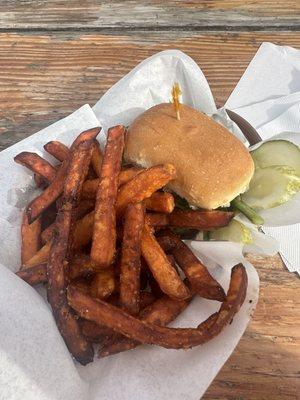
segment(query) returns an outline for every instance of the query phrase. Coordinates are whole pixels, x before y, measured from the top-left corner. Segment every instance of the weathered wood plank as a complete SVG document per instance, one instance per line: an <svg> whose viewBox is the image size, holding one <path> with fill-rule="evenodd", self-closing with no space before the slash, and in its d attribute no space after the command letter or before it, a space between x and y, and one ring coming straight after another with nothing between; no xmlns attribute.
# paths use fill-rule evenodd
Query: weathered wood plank
<svg viewBox="0 0 300 400"><path fill-rule="evenodd" d="M100 0L88 1L75 0L64 2L60 0L40 1L29 0L23 1L15 0L1 1L0 18L0 28L5 29L43 28L48 29L84 28L89 29L120 28L147 28L152 30L157 29L174 27L178 29L205 29L223 27L227 29L240 27L247 28L268 29L272 27L284 27L288 28L299 27L300 6L298 0L253 0L249 1L237 0L223 0L219 1L209 0L204 1L188 0L173 0L161 1L157 0L105 1Z"/></svg>
<svg viewBox="0 0 300 400"><path fill-rule="evenodd" d="M201 35L191 32L182 32L178 33L166 32L155 33L135 32L130 34L110 35L84 35L68 33L56 33L52 35L8 34L0 34L0 105L0 145L2 149L31 134L70 113L85 103L94 104L106 90L142 60L158 51L170 48L178 48L193 57L203 70L211 86L217 105L223 104L237 82L262 41L272 41L279 44L287 44L300 48L300 33L242 33Z"/></svg>

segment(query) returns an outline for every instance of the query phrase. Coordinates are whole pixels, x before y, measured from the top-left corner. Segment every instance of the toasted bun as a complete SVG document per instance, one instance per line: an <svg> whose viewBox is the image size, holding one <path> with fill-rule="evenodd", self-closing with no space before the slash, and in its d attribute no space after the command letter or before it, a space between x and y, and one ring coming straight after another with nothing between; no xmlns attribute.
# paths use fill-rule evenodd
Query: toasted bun
<svg viewBox="0 0 300 400"><path fill-rule="evenodd" d="M169 184L169 187L191 204L206 209L214 209L227 204L246 189L254 172L254 164L249 153L243 144L232 134L228 130L205 115L190 107L182 105L180 109L180 120L177 120L173 104L160 104L149 109L138 117L129 128L126 140L125 153L125 160L146 167L169 162L175 166L177 173L177 178Z"/></svg>

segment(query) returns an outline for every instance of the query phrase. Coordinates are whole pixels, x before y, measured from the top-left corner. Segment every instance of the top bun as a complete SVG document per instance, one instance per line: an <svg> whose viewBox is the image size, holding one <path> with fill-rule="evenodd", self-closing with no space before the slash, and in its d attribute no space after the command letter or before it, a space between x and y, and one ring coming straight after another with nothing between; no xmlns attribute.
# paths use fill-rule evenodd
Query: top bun
<svg viewBox="0 0 300 400"><path fill-rule="evenodd" d="M180 105L180 120L177 119L173 104L163 103L149 109L139 116L130 126L127 133L125 149L125 160L142 166L147 167L159 164L170 163L175 166L178 177L169 184L169 188L185 199L192 205L207 209L214 209L227 204L246 189L254 172L254 163L245 146L230 132L224 127L200 112L186 105Z"/></svg>

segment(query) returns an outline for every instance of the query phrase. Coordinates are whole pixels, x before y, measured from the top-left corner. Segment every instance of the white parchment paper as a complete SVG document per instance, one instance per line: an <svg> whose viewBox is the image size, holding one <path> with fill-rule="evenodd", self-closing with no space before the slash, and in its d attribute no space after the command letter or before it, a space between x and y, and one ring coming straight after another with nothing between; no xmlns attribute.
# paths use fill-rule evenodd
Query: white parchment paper
<svg viewBox="0 0 300 400"><path fill-rule="evenodd" d="M258 276L253 266L243 258L241 245L222 242L217 243L193 242L189 244L223 286L228 289L231 267L242 261L247 269L249 283L245 303L230 325L217 337L207 344L188 351L178 350L168 350L156 347L145 346L106 359L98 360L84 367L74 363L63 342L55 325L50 309L43 296L43 288L36 291L13 274L20 264L20 241L19 237L21 209L36 192L33 187L31 174L24 168L13 162L13 156L23 150L36 151L44 155L42 147L49 140L57 139L68 145L81 131L99 125L97 117L104 128L99 141L105 141L105 128L117 123L127 124L141 111L161 101L168 101L170 86L177 80L183 88L185 102L208 113L215 113L215 105L207 83L201 71L189 57L178 51L167 51L152 57L144 62L107 92L94 108L97 119L89 106L84 106L71 115L4 151L0 155L0 238L1 242L0 251L0 376L1 400L56 400L60 399L93 400L132 400L199 399L203 394L235 347L246 328L257 301L259 286ZM197 297L188 308L175 322L173 326L196 326L209 315L218 309L218 303Z"/></svg>

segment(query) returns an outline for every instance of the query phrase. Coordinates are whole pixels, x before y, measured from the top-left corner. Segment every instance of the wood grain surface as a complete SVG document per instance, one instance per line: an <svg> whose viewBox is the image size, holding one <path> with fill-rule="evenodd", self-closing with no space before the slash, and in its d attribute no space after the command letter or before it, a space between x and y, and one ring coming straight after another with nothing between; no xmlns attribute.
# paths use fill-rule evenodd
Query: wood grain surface
<svg viewBox="0 0 300 400"><path fill-rule="evenodd" d="M262 41L272 41L279 44L287 44L300 48L300 33L271 32L265 33L231 33L201 34L193 32L181 32L177 33L163 31L155 33L140 32L107 34L86 34L67 32L38 35L7 33L0 34L0 105L0 150L69 114L77 108L86 103L93 105L102 96L104 92L142 60L160 50L176 48L188 53L201 67L208 80L218 106L223 105Z"/></svg>
<svg viewBox="0 0 300 400"><path fill-rule="evenodd" d="M114 0L83 1L79 0L63 1L59 0L45 1L30 1L11 0L1 1L0 16L0 28L13 30L26 28L37 29L89 29L96 30L108 28L112 30L121 28L157 30L161 28L190 30L195 29L201 30L216 29L221 30L238 29L245 30L249 29L262 30L273 28L282 29L298 29L300 25L300 0L249 0L221 0L217 1L209 0L202 1L192 0L138 0L134 1Z"/></svg>
<svg viewBox="0 0 300 400"><path fill-rule="evenodd" d="M94 104L108 88L133 68L138 62L160 50L176 48L188 53L201 67L209 82L218 106L223 105L261 43L267 41L300 48L300 0L291 1L261 0L244 1L240 0L202 1L81 1L27 1L12 0L0 2L0 150L64 117L85 103ZM205 400L259 400L300 399L300 279L285 269L279 256L265 258L249 254L248 259L256 266L261 280L260 299L253 319L241 341L204 396Z"/></svg>

